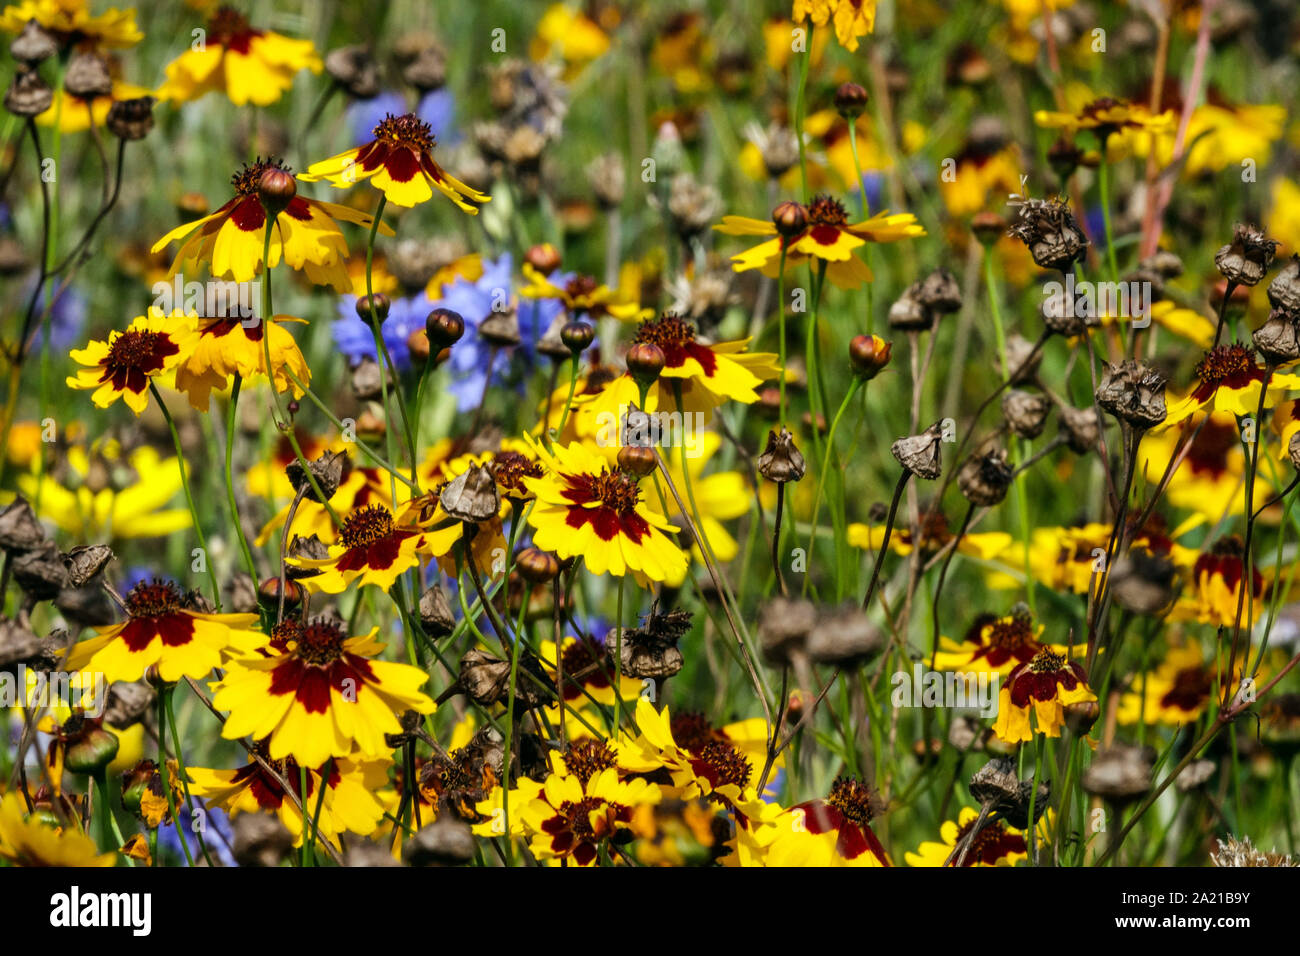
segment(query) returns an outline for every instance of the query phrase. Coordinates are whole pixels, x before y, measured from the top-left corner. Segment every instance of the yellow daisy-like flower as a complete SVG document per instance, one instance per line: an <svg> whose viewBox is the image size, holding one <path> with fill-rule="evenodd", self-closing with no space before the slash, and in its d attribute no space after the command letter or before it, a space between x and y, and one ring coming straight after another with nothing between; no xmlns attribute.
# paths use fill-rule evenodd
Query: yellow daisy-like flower
<svg viewBox="0 0 1300 956"><path fill-rule="evenodd" d="M329 546L329 558L290 560L295 567L317 570L318 574L301 579L308 588L330 594L341 593L354 582L376 585L386 591L390 589L398 576L418 563L417 551L423 546L423 536L419 529L396 525L391 511L382 504L373 504L353 511L345 518L339 531L338 544Z"/></svg>
<svg viewBox="0 0 1300 956"><path fill-rule="evenodd" d="M1240 599L1245 575L1244 545L1240 537L1229 535L1218 539L1210 549L1199 554L1194 563L1189 584L1180 595L1169 615L1173 620L1193 620L1220 627L1233 628L1238 620L1238 604L1241 600L1241 621L1244 629L1248 626L1248 600ZM1256 563L1251 568L1250 595L1257 607L1267 592L1266 583Z"/></svg>
<svg viewBox="0 0 1300 956"><path fill-rule="evenodd" d="M1037 732L1049 737L1058 737L1064 721L1064 708L1071 704L1098 699L1087 685L1087 677L1081 666L1048 648L1043 648L1032 659L1013 668L999 692L998 714L993 729L996 736L1007 744L1032 740L1035 729L1030 716L1032 711L1035 718Z"/></svg>
<svg viewBox="0 0 1300 956"><path fill-rule="evenodd" d="M805 210L806 228L792 237L779 236L773 221L726 215L714 229L727 235L775 237L731 258L735 272L759 269L766 276L776 279L783 247L787 269L814 257L825 264L827 277L840 288L854 288L873 279L871 270L854 252L869 242L889 242L926 235L925 230L911 213L891 214L885 210L862 222L850 225L846 208L836 199L824 195L815 197Z"/></svg>
<svg viewBox="0 0 1300 956"><path fill-rule="evenodd" d="M191 526L193 520L187 508L166 508L182 491L179 467L188 467L173 457L163 458L153 446L143 445L124 455L116 442L110 441L91 451L79 443L68 447L65 458L67 472L43 475L39 467L16 477L19 490L39 508L37 514L77 540L110 540L164 536ZM128 484L105 484L94 476L104 473L101 469L132 475ZM12 496L0 491L0 502Z"/></svg>
<svg viewBox="0 0 1300 956"><path fill-rule="evenodd" d="M977 617L961 644L946 637L941 638L940 647L935 656L935 667L940 670L967 671L1006 674L1020 664L1031 661L1045 646L1039 639L1043 630L1042 625L1035 626L1028 609L1022 605L1003 618L988 614ZM1051 644L1050 649L1064 657L1068 652L1068 648Z"/></svg>
<svg viewBox="0 0 1300 956"><path fill-rule="evenodd" d="M608 316L622 320L641 319L653 314L652 310L644 309L620 289L611 289L591 276L578 274L568 279L563 287L553 283L530 263L525 262L522 270L526 283L520 287L520 294L528 298L552 299L560 302L571 317L585 316L592 321Z"/></svg>
<svg viewBox="0 0 1300 956"><path fill-rule="evenodd" d="M358 467L349 456L344 459L342 479L330 503L336 514L340 515L375 505L391 509L391 480L388 474L377 468ZM314 535L327 544L336 541L337 534L332 518L323 505L308 498L301 501L295 514L291 534L306 537ZM260 530L255 543L260 547L282 528L288 516L290 505L287 501L281 510ZM278 449L276 456L282 467L298 460L290 447ZM319 450L314 456L304 443L304 456L309 460L313 460L326 450L341 450L333 446L318 446ZM399 501L403 498L405 486L398 484ZM291 484L289 492L280 496L287 500L293 496ZM278 484L267 492L277 494Z"/></svg>
<svg viewBox="0 0 1300 956"><path fill-rule="evenodd" d="M686 556L664 533L679 530L642 502L638 480L624 473L610 470L602 457L580 445L574 444L564 447L555 446L550 453L536 445L537 456L548 471L543 478L524 478L524 484L537 496L527 521L535 528L534 545L564 558L581 557L592 573L622 576L632 571L657 582L685 574Z"/></svg>
<svg viewBox="0 0 1300 956"><path fill-rule="evenodd" d="M522 822L531 836L531 849L539 859L562 860L580 866L590 866L597 862L602 843L619 831L630 830L636 807L657 804L663 796L658 786L643 779L620 781L617 770L611 767L591 776L584 784L577 776L552 773L546 780L538 796L525 804L520 811Z"/></svg>
<svg viewBox="0 0 1300 956"><path fill-rule="evenodd" d="M166 66L166 79L158 91L159 98L176 102L193 101L213 91L223 92L235 106L250 104L265 106L275 103L291 88L296 74L303 68L319 74L323 64L310 40L296 40L271 31L252 28L244 15L224 5L207 22L202 43L195 44Z"/></svg>
<svg viewBox="0 0 1300 956"><path fill-rule="evenodd" d="M1162 134L1172 131L1176 118L1172 109L1155 116L1145 106L1108 97L1102 97L1088 101L1074 113L1040 110L1035 113L1035 121L1039 126L1050 129L1058 129L1072 135L1081 130L1093 131L1103 140L1122 130L1134 130L1154 134Z"/></svg>
<svg viewBox="0 0 1300 956"><path fill-rule="evenodd" d="M46 823L38 813L27 814L24 800L19 790L12 790L0 798L0 858L20 867L112 867L115 863L115 853L100 854L94 841L86 834Z"/></svg>
<svg viewBox="0 0 1300 956"><path fill-rule="evenodd" d="M136 317L125 331L113 330L106 341L91 341L85 349L70 351L70 358L87 367L66 378L67 387L80 390L94 390L92 400L97 407L106 408L120 398L138 417L147 406L149 385L153 378L176 367L196 335L192 320L177 316L169 318L156 311L147 316Z"/></svg>
<svg viewBox="0 0 1300 956"><path fill-rule="evenodd" d="M399 117L389 115L373 129L374 141L313 164L300 178L309 182L324 179L336 187L347 188L362 180L368 180L397 206L411 207L429 200L436 189L466 212L476 216L479 204L489 202L489 197L448 174L432 157L436 141L428 123L409 113Z"/></svg>
<svg viewBox="0 0 1300 956"><path fill-rule="evenodd" d="M227 811L233 817L245 812L275 814L293 837L295 846L301 846L305 829L311 827L310 821L304 826L303 812L288 794L293 793L311 816L320 802L320 815L316 825L320 836L337 849L341 833L350 832L364 836L373 833L383 817L384 807L374 792L388 782L383 762L344 759L334 761L327 779L320 770L307 769L305 794L300 766L291 760L268 761L288 785L289 791L255 759L236 771L188 767L191 794ZM319 795L322 784L325 788L323 798Z"/></svg>
<svg viewBox="0 0 1300 956"><path fill-rule="evenodd" d="M599 25L581 12L564 3L556 3L548 7L537 26L535 36L530 45L530 57L538 62L554 54L576 70L601 56L609 50L610 38Z"/></svg>
<svg viewBox="0 0 1300 956"><path fill-rule="evenodd" d="M809 20L818 27L832 22L837 40L847 51L854 52L859 48L859 38L873 33L877 4L877 0L794 0L791 18L796 24Z"/></svg>
<svg viewBox="0 0 1300 956"><path fill-rule="evenodd" d="M125 48L137 44L143 37L135 22L135 10L111 8L97 16L90 14L86 0L25 0L17 4L6 7L0 15L0 30L13 34L20 33L29 21L34 19L43 28L54 35L64 47L85 41L104 47Z"/></svg>
<svg viewBox="0 0 1300 956"><path fill-rule="evenodd" d="M232 661L213 698L214 707L231 712L221 731L226 739L252 738L266 741L271 759L291 758L305 766L320 766L326 759L358 753L372 758L392 753L384 735L401 733L399 715L411 709L422 714L433 713L435 703L417 689L429 679L427 673L413 666L373 659L385 646L374 640L378 627L365 636L347 638L342 626L330 618L320 618L278 629L271 656L252 656Z"/></svg>
<svg viewBox="0 0 1300 956"><path fill-rule="evenodd" d="M923 515L918 542L914 542L911 527L896 526L890 536L889 549L900 557L910 555L918 543L924 555L934 555L954 538L947 516L936 510ZM958 548L959 553L980 560L991 560L1010 548L1014 540L1010 534L1003 532L969 532L964 534ZM855 547L872 552L878 551L884 540L885 524L871 526L854 522L847 527L847 541Z"/></svg>
<svg viewBox="0 0 1300 956"><path fill-rule="evenodd" d="M291 333L284 327L283 323L304 321L287 315L276 315L269 324L258 318L244 319L229 317L199 319L198 336L178 367L175 382L177 390L186 392L193 407L200 412L208 410L211 390L225 390L230 376L237 374L247 381L266 373L265 350L269 346L273 382L277 392L291 391L296 399L304 392L290 377L290 373L305 386L310 383L311 373ZM270 337L265 346L262 340L264 334Z"/></svg>
<svg viewBox="0 0 1300 956"><path fill-rule="evenodd" d="M885 867L893 865L882 845L871 829L870 822L877 812L867 785L852 777L838 777L825 800L814 800L799 804L782 813L773 823L775 834L764 860L767 866L868 867Z"/></svg>
<svg viewBox="0 0 1300 956"><path fill-rule="evenodd" d="M1155 721L1168 726L1179 726L1197 721L1211 699L1215 683L1215 677L1212 667L1207 666L1199 646L1193 642L1170 648L1164 659L1155 670L1146 675L1132 674L1128 691L1121 697L1117 717L1121 724L1128 725Z"/></svg>
<svg viewBox="0 0 1300 956"><path fill-rule="evenodd" d="M999 819L985 824L974 838L962 863L962 867L1014 866L1029 857L1024 833ZM940 841L929 841L921 843L916 852L907 852L904 858L910 867L944 867L955 849L966 839L980 814L975 808L963 807L956 821L945 821L940 828ZM1053 833L1052 821L1054 814L1049 809L1040 820L1038 826L1038 841L1040 848Z"/></svg>
<svg viewBox="0 0 1300 956"><path fill-rule="evenodd" d="M1257 360L1254 348L1238 343L1218 345L1208 351L1194 369L1198 384L1183 399L1169 403L1166 420L1159 428L1169 428L1203 410L1231 413L1236 416L1253 416L1258 409L1261 389L1266 377L1266 368ZM1300 389L1300 376L1275 372L1268 379L1268 392L1263 407L1270 408L1288 392Z"/></svg>
<svg viewBox="0 0 1300 956"><path fill-rule="evenodd" d="M137 584L125 598L128 621L96 629L99 635L76 644L69 655L68 669L103 673L107 681L138 681L150 667L156 665L161 679L172 684L184 677L201 678L227 662L232 656L249 654L266 643L267 637L256 629L257 614L222 614L197 612L184 607L180 590L175 584L156 580Z"/></svg>
<svg viewBox="0 0 1300 956"><path fill-rule="evenodd" d="M231 178L236 195L213 213L180 225L156 241L150 252L157 253L174 240L183 240L168 274L198 274L200 264L207 264L213 276L247 283L263 270L266 213L258 195L258 184L267 169L289 170L281 163L268 160L246 165ZM275 220L269 248L269 267L274 268L282 257L292 269L303 271L312 283L328 285L340 292L351 291L352 284L347 267L348 246L336 219L370 227L374 218L349 207L295 196ZM380 222L379 232L392 236L392 228Z"/></svg>

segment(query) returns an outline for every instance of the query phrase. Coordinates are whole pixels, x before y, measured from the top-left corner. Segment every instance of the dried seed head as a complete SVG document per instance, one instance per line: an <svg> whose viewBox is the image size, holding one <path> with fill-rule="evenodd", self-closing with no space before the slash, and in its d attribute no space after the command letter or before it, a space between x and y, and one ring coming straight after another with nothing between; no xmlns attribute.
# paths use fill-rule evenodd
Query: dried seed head
<svg viewBox="0 0 1300 956"><path fill-rule="evenodd" d="M1162 375L1143 362L1127 359L1115 365L1106 365L1102 380L1096 391L1095 397L1099 406L1114 417L1140 430L1146 430L1163 422L1167 414L1164 389L1166 382Z"/></svg>
<svg viewBox="0 0 1300 956"><path fill-rule="evenodd" d="M44 530L27 500L18 494L11 504L0 511L0 548L12 555L35 549L45 543L46 537Z"/></svg>
<svg viewBox="0 0 1300 956"><path fill-rule="evenodd" d="M82 99L93 99L110 95L112 91L112 79L107 58L101 54L92 50L82 50L75 53L70 60L65 73L64 86L69 95Z"/></svg>
<svg viewBox="0 0 1300 956"><path fill-rule="evenodd" d="M233 843L232 850L235 860L240 866L257 867L278 867L284 860L293 846L294 838L276 815L262 812L245 812L232 818ZM392 860L391 854L387 854L387 860Z"/></svg>
<svg viewBox="0 0 1300 956"><path fill-rule="evenodd" d="M816 608L811 601L775 597L760 608L758 634L764 657L774 664L785 664L800 653L809 635L817 624Z"/></svg>
<svg viewBox="0 0 1300 956"><path fill-rule="evenodd" d="M1176 278L1182 274L1184 270L1183 262L1175 253L1165 250L1161 250L1145 258L1139 262L1139 269L1145 271L1152 271L1160 275L1166 280Z"/></svg>
<svg viewBox="0 0 1300 956"><path fill-rule="evenodd" d="M29 661L37 657L41 652L43 641L22 622L0 618L0 668L9 668L18 663Z"/></svg>
<svg viewBox="0 0 1300 956"><path fill-rule="evenodd" d="M477 846L470 824L461 819L454 813L440 813L434 821L422 827L403 847L403 860L412 867L445 866L456 866L471 862L475 857Z"/></svg>
<svg viewBox="0 0 1300 956"><path fill-rule="evenodd" d="M1158 616L1172 603L1176 595L1177 570L1166 556L1156 554L1144 548L1132 548L1116 563L1111 574L1111 589L1113 599L1117 606L1132 613L1147 616Z"/></svg>
<svg viewBox="0 0 1300 956"><path fill-rule="evenodd" d="M116 101L110 106L106 119L106 125L112 134L124 141L136 141L144 138L154 128L154 119L152 111L155 101L151 95Z"/></svg>
<svg viewBox="0 0 1300 956"><path fill-rule="evenodd" d="M378 65L365 45L349 45L332 50L324 59L325 72L350 96L359 100L369 100L375 98L381 90Z"/></svg>
<svg viewBox="0 0 1300 956"><path fill-rule="evenodd" d="M1300 254L1293 254L1292 256L1274 278L1267 288L1267 296L1274 309L1281 310L1294 315L1300 315Z"/></svg>
<svg viewBox="0 0 1300 956"><path fill-rule="evenodd" d="M890 327L899 331L922 331L932 328L937 317L921 303L916 294L919 288L919 283L912 283L890 307L888 317Z"/></svg>
<svg viewBox="0 0 1300 956"><path fill-rule="evenodd" d="M295 535L291 541L286 555L296 559L323 560L329 557L328 546L315 534L305 537ZM318 575L320 571L313 568L305 568L287 567L287 576L296 580L300 580Z"/></svg>
<svg viewBox="0 0 1300 956"><path fill-rule="evenodd" d="M1296 432L1292 436L1288 444L1288 455L1294 468L1300 471L1300 432Z"/></svg>
<svg viewBox="0 0 1300 956"><path fill-rule="evenodd" d="M30 19L11 44L10 51L14 58L28 66L33 66L57 53L59 49L54 37L48 32L34 19Z"/></svg>
<svg viewBox="0 0 1300 956"><path fill-rule="evenodd" d="M478 336L496 348L506 348L519 345L521 341L521 335L517 312L514 306L497 311L491 312L478 326Z"/></svg>
<svg viewBox="0 0 1300 956"><path fill-rule="evenodd" d="M363 356L352 370L351 375L351 386L355 397L360 401L372 401L380 399L384 383L384 377L378 364L374 359L368 356ZM390 380L388 385L391 392L393 384Z"/></svg>
<svg viewBox="0 0 1300 956"><path fill-rule="evenodd" d="M496 516L500 510L500 496L493 474L487 466L474 464L446 485L439 496L439 501L447 515L466 522L481 522Z"/></svg>
<svg viewBox="0 0 1300 956"><path fill-rule="evenodd" d="M783 427L779 433L770 429L765 450L758 456L757 463L758 470L763 477L779 484L801 480L806 471L806 463L804 457L795 445L793 437L789 430Z"/></svg>
<svg viewBox="0 0 1300 956"><path fill-rule="evenodd" d="M942 315L958 311L962 303L960 287L954 275L944 268L937 268L914 286L914 297L930 312Z"/></svg>
<svg viewBox="0 0 1300 956"><path fill-rule="evenodd" d="M879 628L875 626L860 607L851 604L819 614L815 625L808 637L806 646L809 657L817 663L839 666L847 666L859 663L874 655L884 646L885 638Z"/></svg>
<svg viewBox="0 0 1300 956"><path fill-rule="evenodd" d="M68 572L63 563L61 554L53 542L47 541L36 548L11 556L13 578L30 599L38 601L55 599L68 584Z"/></svg>
<svg viewBox="0 0 1300 956"><path fill-rule="evenodd" d="M1050 799L1050 781L1045 781L1038 784L1036 793L1030 781L1021 781L1015 801L1011 806L1002 809L1003 817L1010 825L1018 829L1026 830L1039 821L1046 812ZM1029 819L1031 807L1032 801L1033 821Z"/></svg>
<svg viewBox="0 0 1300 956"><path fill-rule="evenodd" d="M308 463L306 472L297 460L289 463L285 469L286 475L296 492L302 494L305 500L320 500L307 475L308 471L327 500L333 497L343 480L349 461L346 451L324 452L319 458Z"/></svg>
<svg viewBox="0 0 1300 956"><path fill-rule="evenodd" d="M1152 783L1152 767L1154 755L1149 748L1132 746L1116 742L1097 754L1081 778L1081 785L1086 792L1115 803L1123 804L1149 793Z"/></svg>
<svg viewBox="0 0 1300 956"><path fill-rule="evenodd" d="M436 43L428 42L420 47L403 67L402 77L405 82L412 86L422 95L440 88L445 84L446 74L446 52Z"/></svg>
<svg viewBox="0 0 1300 956"><path fill-rule="evenodd" d="M1097 447L1100 436L1099 422L1095 408L1079 409L1068 406L1062 406L1059 414L1060 434L1064 436L1068 446L1076 455L1088 455Z"/></svg>
<svg viewBox="0 0 1300 956"><path fill-rule="evenodd" d="M1186 766L1175 779L1174 784L1176 789L1181 793L1188 793L1201 788L1210 780L1216 769L1216 763L1211 760L1195 760Z"/></svg>
<svg viewBox="0 0 1300 956"><path fill-rule="evenodd" d="M20 68L15 74L4 98L5 107L13 114L21 117L30 118L40 115L51 107L53 100L53 92L36 71Z"/></svg>
<svg viewBox="0 0 1300 956"><path fill-rule="evenodd" d="M612 660L621 653L622 673L632 678L662 680L673 676L681 670L684 660L677 643L691 628L692 614L678 608L659 615L656 605L639 628L623 630L620 650L618 629L609 630L604 639L605 649Z"/></svg>
<svg viewBox="0 0 1300 956"><path fill-rule="evenodd" d="M1042 351L1037 344L1018 334L1013 334L1008 337L1006 344L1006 362L1009 367L1003 369L1005 377L1015 376L1012 385L1021 385L1030 384L1035 381L1042 358Z"/></svg>
<svg viewBox="0 0 1300 956"><path fill-rule="evenodd" d="M963 495L973 504L986 507L996 505L1003 500L1014 476L1014 470L1007 460L1007 453L1003 448L988 452L971 455L958 472L958 484Z"/></svg>
<svg viewBox="0 0 1300 956"><path fill-rule="evenodd" d="M455 621L447 595L440 585L435 584L429 587L420 598L418 611L423 630L430 636L436 638L446 637L454 631Z"/></svg>
<svg viewBox="0 0 1300 956"><path fill-rule="evenodd" d="M988 805L996 809L1004 809L1015 804L1019 794L1020 782L1015 770L1015 761L1004 757L999 757L991 760L972 776L970 784L970 795L982 805Z"/></svg>
<svg viewBox="0 0 1300 956"><path fill-rule="evenodd" d="M114 557L113 551L105 545L75 547L62 557L68 573L69 588L81 588L99 573Z"/></svg>
<svg viewBox="0 0 1300 956"><path fill-rule="evenodd" d="M1279 241L1267 238L1262 230L1252 225L1239 223L1235 227L1232 242L1220 248L1215 257L1215 265L1228 282L1243 286L1253 286L1262 280L1273 260Z"/></svg>
<svg viewBox="0 0 1300 956"><path fill-rule="evenodd" d="M941 456L942 424L937 422L919 434L897 439L891 447L891 452L897 461L911 474L924 479L933 480L940 476L942 468Z"/></svg>
<svg viewBox="0 0 1300 956"><path fill-rule="evenodd" d="M606 210L615 209L621 204L625 194L625 159L617 153L608 153L597 157L587 165L586 175L599 205Z"/></svg>
<svg viewBox="0 0 1300 956"><path fill-rule="evenodd" d="M1227 841L1218 840L1218 851L1211 854L1211 859L1216 867L1284 867L1288 868L1300 866L1300 862L1287 855L1275 852L1266 853L1253 846L1248 836L1240 839L1230 835Z"/></svg>
<svg viewBox="0 0 1300 956"><path fill-rule="evenodd" d="M1065 271L1085 254L1088 241L1066 202L1062 200L1027 199L1018 203L1017 217L1009 229L1008 234L1024 243L1037 265L1043 268Z"/></svg>
<svg viewBox="0 0 1300 956"><path fill-rule="evenodd" d="M1272 365L1281 365L1300 359L1300 314L1282 309L1274 309L1264 324L1253 332L1252 341L1256 349L1266 362Z"/></svg>
<svg viewBox="0 0 1300 956"><path fill-rule="evenodd" d="M1014 389L1006 392L1001 401L1001 410L1009 428L1017 436L1026 439L1035 439L1042 434L1052 406L1047 396Z"/></svg>
<svg viewBox="0 0 1300 956"><path fill-rule="evenodd" d="M123 729L140 722L150 710L156 698L155 691L142 681L132 682L119 682L112 683L109 687L103 716L105 723L116 728Z"/></svg>

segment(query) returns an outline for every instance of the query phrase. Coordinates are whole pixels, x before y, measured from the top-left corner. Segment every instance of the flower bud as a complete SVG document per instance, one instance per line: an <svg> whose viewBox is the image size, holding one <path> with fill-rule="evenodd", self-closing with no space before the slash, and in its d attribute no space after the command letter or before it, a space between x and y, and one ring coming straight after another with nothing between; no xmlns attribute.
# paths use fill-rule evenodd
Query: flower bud
<svg viewBox="0 0 1300 956"><path fill-rule="evenodd" d="M263 580L258 590L258 599L262 606L272 610L278 608L280 596L280 581L278 577L272 576ZM301 604L303 593L302 586L292 579L286 579L284 591L284 601L286 609L296 608Z"/></svg>
<svg viewBox="0 0 1300 956"><path fill-rule="evenodd" d="M657 380L664 367L666 360L663 350L657 345L651 342L638 342L629 349L625 358L628 370L636 382L643 386L649 386Z"/></svg>
<svg viewBox="0 0 1300 956"><path fill-rule="evenodd" d="M534 547L530 547L521 551L516 557L515 562L520 574L525 580L535 584L540 584L552 581L559 573L559 565L558 560L554 554Z"/></svg>
<svg viewBox="0 0 1300 956"><path fill-rule="evenodd" d="M465 327L463 317L455 312L447 309L439 308L430 312L426 319L426 331L431 347L440 351L453 345L463 336Z"/></svg>
<svg viewBox="0 0 1300 956"><path fill-rule="evenodd" d="M865 335L859 334L850 341L849 352L850 360L858 376L867 381L875 377L890 363L892 344L875 335Z"/></svg>
<svg viewBox="0 0 1300 956"><path fill-rule="evenodd" d="M118 738L113 734L105 730L96 722L87 721L75 739L68 742L65 757L65 768L75 774L95 774L107 767L117 755L119 748Z"/></svg>
<svg viewBox="0 0 1300 956"><path fill-rule="evenodd" d="M840 116L850 120L859 116L865 111L868 101L868 92L858 83L847 82L840 85L834 93L834 105Z"/></svg>
<svg viewBox="0 0 1300 956"><path fill-rule="evenodd" d="M656 453L652 447L628 444L620 448L617 457L618 466L623 471L638 478L642 478L651 474L657 466Z"/></svg>
<svg viewBox="0 0 1300 956"><path fill-rule="evenodd" d="M560 336L562 342L575 357L590 346L594 339L595 332L594 328L590 323L579 320L575 320L566 323L561 329Z"/></svg>
<svg viewBox="0 0 1300 956"><path fill-rule="evenodd" d="M561 264L561 256L557 249L548 242L530 247L525 256L525 261L543 275L548 275L558 269Z"/></svg>
<svg viewBox="0 0 1300 956"><path fill-rule="evenodd" d="M372 322L383 323L389 315L391 305L387 296L382 293L373 293L373 294L358 296L356 300L355 308L357 316L368 325Z"/></svg>
<svg viewBox="0 0 1300 956"><path fill-rule="evenodd" d="M983 246L988 247L994 245L1006 232L1007 224L1004 218L996 213L989 211L980 211L973 216L971 222L971 229L976 238Z"/></svg>
<svg viewBox="0 0 1300 956"><path fill-rule="evenodd" d="M143 139L153 128L154 122L152 110L155 100L150 95L136 98L115 101L110 108L106 118L106 125L110 131L121 140L132 141Z"/></svg>
<svg viewBox="0 0 1300 956"><path fill-rule="evenodd" d="M296 181L291 172L284 168L276 166L270 166L263 171L258 183L258 196L268 215L273 218L285 209L296 196Z"/></svg>
<svg viewBox="0 0 1300 956"><path fill-rule="evenodd" d="M773 211L772 219L778 233L782 236L788 238L795 236L803 232L807 225L807 210L801 203L790 201L781 202Z"/></svg>

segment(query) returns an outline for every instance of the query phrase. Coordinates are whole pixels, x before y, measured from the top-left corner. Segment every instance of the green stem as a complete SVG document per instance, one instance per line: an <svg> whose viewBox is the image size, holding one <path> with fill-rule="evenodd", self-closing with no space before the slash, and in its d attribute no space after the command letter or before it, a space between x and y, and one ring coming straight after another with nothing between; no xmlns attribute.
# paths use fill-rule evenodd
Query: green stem
<svg viewBox="0 0 1300 956"><path fill-rule="evenodd" d="M237 372L233 377L230 400L227 411L226 446L225 450L224 473L226 491L233 525L248 573L252 577L255 588L258 583L258 574L255 562L240 519L233 481L232 463L235 438L237 409L242 383L242 376Z"/></svg>

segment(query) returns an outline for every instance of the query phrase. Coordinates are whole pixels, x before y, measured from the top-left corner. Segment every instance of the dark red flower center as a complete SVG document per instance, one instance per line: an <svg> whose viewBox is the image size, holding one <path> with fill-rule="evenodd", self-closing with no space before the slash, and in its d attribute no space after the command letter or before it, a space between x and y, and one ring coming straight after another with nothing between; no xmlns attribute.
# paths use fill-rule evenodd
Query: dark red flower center
<svg viewBox="0 0 1300 956"><path fill-rule="evenodd" d="M326 667L343 657L345 635L343 630L336 622L327 619L317 618L300 628L294 653L299 660L316 667Z"/></svg>
<svg viewBox="0 0 1300 956"><path fill-rule="evenodd" d="M986 825L974 838L962 866L972 866L978 863L993 865L999 860L1015 853L1023 853L1026 849L1024 838L1019 835L1011 834L1000 820ZM954 845L960 846L976 822L973 818L958 829Z"/></svg>
<svg viewBox="0 0 1300 956"><path fill-rule="evenodd" d="M807 207L807 221L810 227L825 226L839 227L848 224L848 214L845 206L838 200L826 195L817 195Z"/></svg>
<svg viewBox="0 0 1300 956"><path fill-rule="evenodd" d="M1213 676L1205 669L1199 666L1194 666L1179 670L1175 675L1171 689L1161 698L1161 705L1165 707L1176 707L1187 712L1195 710L1207 699L1212 687Z"/></svg>
<svg viewBox="0 0 1300 956"><path fill-rule="evenodd" d="M739 749L728 743L715 739L707 741L692 751L691 766L696 775L707 780L714 789L727 785L733 785L743 790L748 784L752 774L752 766L750 762Z"/></svg>
<svg viewBox="0 0 1300 956"><path fill-rule="evenodd" d="M339 537L343 545L349 549L366 547L392 534L394 529L391 513L382 505L375 504L353 512L344 520Z"/></svg>
<svg viewBox="0 0 1300 956"><path fill-rule="evenodd" d="M228 6L221 6L209 20L207 26L207 41L242 54L247 54L252 39L262 35L262 31L253 29L244 15L238 11Z"/></svg>
<svg viewBox="0 0 1300 956"><path fill-rule="evenodd" d="M634 338L634 344L650 343L659 347L664 353L666 368L682 367L688 357L695 359L707 375L712 375L717 366L717 360L712 350L696 342L696 330L693 324L672 313L665 313L656 319L641 323Z"/></svg>
<svg viewBox="0 0 1300 956"><path fill-rule="evenodd" d="M166 358L179 353L179 348L166 333L146 330L129 330L117 336L110 345L108 355L102 362L103 371L100 378L100 383L111 381L115 389L142 392L148 386L147 377L162 370Z"/></svg>
<svg viewBox="0 0 1300 956"><path fill-rule="evenodd" d="M154 618L172 613L180 609L182 597L180 590L174 583L155 579L150 582L142 582L134 586L125 598L126 609L132 618Z"/></svg>
<svg viewBox="0 0 1300 956"><path fill-rule="evenodd" d="M616 765L615 754L605 741L594 738L585 738L571 743L563 754L564 764L570 774L576 777L585 788L591 778Z"/></svg>
<svg viewBox="0 0 1300 956"><path fill-rule="evenodd" d="M874 815L871 803L871 793L867 785L852 777L839 777L834 782L825 803L839 811L845 819L862 828L866 828Z"/></svg>
<svg viewBox="0 0 1300 956"><path fill-rule="evenodd" d="M527 492L523 482L523 478L540 478L544 474L542 466L518 452L510 451L503 451L496 454L491 465L493 475L498 485L507 493L521 495Z"/></svg>
<svg viewBox="0 0 1300 956"><path fill-rule="evenodd" d="M681 747L693 751L700 748L709 741L715 739L713 728L703 714L697 711L682 711L672 717L670 727L673 738Z"/></svg>
<svg viewBox="0 0 1300 956"><path fill-rule="evenodd" d="M1244 575L1244 546L1240 536L1230 535L1218 540L1208 553L1202 553L1197 559L1194 566L1194 574L1199 579L1202 575L1219 576L1230 591L1235 592L1240 585ZM1258 597L1263 591L1263 577L1257 568L1252 567L1252 593Z"/></svg>
<svg viewBox="0 0 1300 956"><path fill-rule="evenodd" d="M409 113L396 117L389 114L372 130L375 139L395 147L407 147L419 153L429 152L436 144L436 139L432 133L430 124L420 120L418 116Z"/></svg>
<svg viewBox="0 0 1300 956"><path fill-rule="evenodd" d="M1253 348L1237 343L1215 347L1207 352L1201 362L1195 367L1194 372L1200 383L1193 394L1199 402L1212 396L1215 390L1221 386L1232 388L1242 388L1254 381L1263 381L1263 370L1257 365Z"/></svg>
<svg viewBox="0 0 1300 956"><path fill-rule="evenodd" d="M600 285L594 277L586 275L575 275L565 284L565 292L567 297L572 300L578 300L593 295Z"/></svg>

